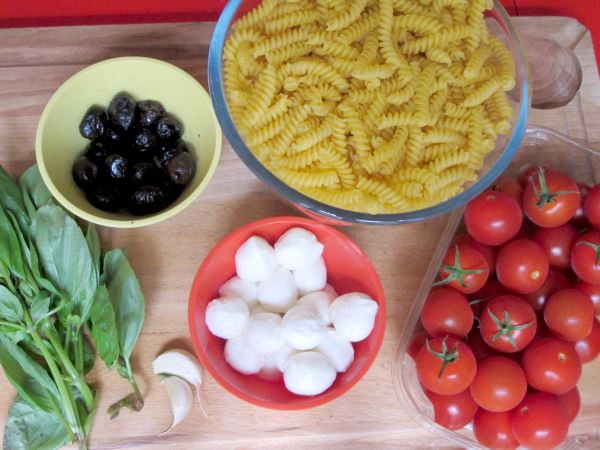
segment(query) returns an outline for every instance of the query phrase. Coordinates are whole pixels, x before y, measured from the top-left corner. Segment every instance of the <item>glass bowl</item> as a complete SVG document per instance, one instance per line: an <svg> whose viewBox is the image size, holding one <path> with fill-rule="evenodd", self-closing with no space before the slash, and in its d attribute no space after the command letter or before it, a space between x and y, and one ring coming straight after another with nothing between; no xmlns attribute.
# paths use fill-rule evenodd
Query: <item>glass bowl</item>
<svg viewBox="0 0 600 450"><path fill-rule="evenodd" d="M494 150L488 155L476 181L468 185L462 193L434 206L415 211L393 214L367 214L339 208L320 202L305 195L286 184L268 170L253 154L247 146L236 128L228 107L224 89L223 76L223 50L233 22L259 4L259 0L230 0L219 18L210 44L208 74L210 93L217 116L226 137L237 154L253 173L285 199L314 219L341 224L366 224L385 225L406 223L419 221L450 212L475 197L491 184L508 166L518 149L524 134L531 100L528 69L524 50L516 31L507 13L498 0L494 0L494 9L486 13L490 33L497 36L503 40L512 54L516 65L516 86L508 95L513 107L512 130L510 135L499 137Z"/></svg>

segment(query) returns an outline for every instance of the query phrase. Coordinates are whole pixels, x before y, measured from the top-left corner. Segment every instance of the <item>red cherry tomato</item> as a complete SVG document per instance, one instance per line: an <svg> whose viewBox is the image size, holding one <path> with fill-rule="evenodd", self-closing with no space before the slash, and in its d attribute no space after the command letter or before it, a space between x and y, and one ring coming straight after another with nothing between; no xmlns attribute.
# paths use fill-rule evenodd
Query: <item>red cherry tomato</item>
<svg viewBox="0 0 600 450"><path fill-rule="evenodd" d="M520 204L522 196L523 190L522 186L518 181L514 179L509 177L501 176L494 182L491 188L492 191L501 192L508 194L512 197Z"/></svg>
<svg viewBox="0 0 600 450"><path fill-rule="evenodd" d="M483 287L489 276L489 267L487 262L481 253L472 247L465 245L454 245L449 248L440 269L440 280L436 285L446 285L453 288L462 293L469 294L477 291Z"/></svg>
<svg viewBox="0 0 600 450"><path fill-rule="evenodd" d="M515 437L520 444L529 449L542 450L555 448L559 445L566 439L569 427L568 414L565 408L555 396L540 392L527 395L521 403L512 413L512 428Z"/></svg>
<svg viewBox="0 0 600 450"><path fill-rule="evenodd" d="M472 397L468 389L453 395L442 395L429 391L424 391L434 407L434 418L435 422L444 427L451 430L457 430L462 428L472 421L479 407Z"/></svg>
<svg viewBox="0 0 600 450"><path fill-rule="evenodd" d="M588 363L594 360L600 353L600 323L597 318L594 318L592 330L588 336L574 343L575 349L579 356L582 363Z"/></svg>
<svg viewBox="0 0 600 450"><path fill-rule="evenodd" d="M535 341L525 349L522 360L522 366L526 374L529 385L538 390L558 395L563 394L575 387L581 376L582 366L580 359L572 344L553 338L544 338Z"/></svg>
<svg viewBox="0 0 600 450"><path fill-rule="evenodd" d="M416 360L417 375L422 385L427 389L435 393L446 395L458 394L468 388L475 376L476 370L476 360L472 352L466 344L450 336L429 339L419 353Z"/></svg>
<svg viewBox="0 0 600 450"><path fill-rule="evenodd" d="M496 280L488 280L484 287L475 293L470 295L469 302L474 312L474 315L478 320L484 307L492 299L501 295L509 294L510 292Z"/></svg>
<svg viewBox="0 0 600 450"><path fill-rule="evenodd" d="M421 313L421 322L425 330L430 336L435 337L444 336L448 334L458 337L463 337L467 335L473 326L473 312L466 297L452 288L438 288L431 291L425 303Z"/></svg>
<svg viewBox="0 0 600 450"><path fill-rule="evenodd" d="M537 177L529 182L525 188L523 195L522 207L525 214L534 224L543 227L557 227L570 221L574 216L580 204L580 194L576 183L570 178L562 173L547 169L538 171Z"/></svg>
<svg viewBox="0 0 600 450"><path fill-rule="evenodd" d="M564 394L556 396L560 403L564 406L566 410L568 415L568 420L571 424L577 416L579 412L581 404L580 394L578 388L574 387L573 389Z"/></svg>
<svg viewBox="0 0 600 450"><path fill-rule="evenodd" d="M520 204L508 194L487 190L467 204L464 215L464 221L468 232L474 239L483 244L494 246L503 244L513 238L518 232L521 226L523 219L523 214Z"/></svg>
<svg viewBox="0 0 600 450"><path fill-rule="evenodd" d="M591 333L594 320L594 307L588 296L576 289L565 289L557 292L551 295L547 302L543 313L545 323L555 336L563 340L573 342L583 339Z"/></svg>
<svg viewBox="0 0 600 450"><path fill-rule="evenodd" d="M571 248L578 236L576 229L571 225L567 223L555 228L536 228L533 234L533 240L539 244L544 250L548 257L550 267L559 270L564 270L570 267L570 262Z"/></svg>
<svg viewBox="0 0 600 450"><path fill-rule="evenodd" d="M456 237L454 241L454 244L471 246L477 250L483 255L487 262L489 267L489 276L491 276L495 273L496 255L496 251L493 247L480 243L474 239L468 234L464 233Z"/></svg>
<svg viewBox="0 0 600 450"><path fill-rule="evenodd" d="M576 228L586 228L590 225L585 215L584 208L585 201L592 187L584 183L577 183L580 193L581 198L579 206L571 222Z"/></svg>
<svg viewBox="0 0 600 450"><path fill-rule="evenodd" d="M532 180L536 180L538 176L538 171L540 167L544 170L549 170L545 167L540 165L536 165L528 163L520 168L518 176L518 182L524 189Z"/></svg>
<svg viewBox="0 0 600 450"><path fill-rule="evenodd" d="M560 290L567 289L570 287L570 283L563 273L550 269L546 280L541 288L530 294L524 295L523 298L528 301L537 312L542 312L548 298L554 293Z"/></svg>
<svg viewBox="0 0 600 450"><path fill-rule="evenodd" d="M518 405L523 399L527 391L527 380L525 374L519 364L504 356L493 356L479 361L477 365L477 372L475 378L469 388L473 399L479 406L489 411L496 412L509 411Z"/></svg>
<svg viewBox="0 0 600 450"><path fill-rule="evenodd" d="M600 229L600 183L592 188L589 192L584 204L584 212L586 217L591 224L595 227Z"/></svg>
<svg viewBox="0 0 600 450"><path fill-rule="evenodd" d="M473 424L473 431L477 441L484 446L493 450L514 450L520 445L514 436L512 429L512 411L498 413L496 412L490 412L483 409L479 409L475 416Z"/></svg>
<svg viewBox="0 0 600 450"><path fill-rule="evenodd" d="M465 341L471 350L478 361L491 356L495 356L499 354L496 350L487 345L483 339L478 329L475 328L466 336Z"/></svg>
<svg viewBox="0 0 600 450"><path fill-rule="evenodd" d="M537 318L534 310L526 301L519 297L512 295L503 295L492 300L488 303L480 318L480 332L483 339L489 346L497 350L507 353L514 353L523 349L532 341L535 336L537 327Z"/></svg>
<svg viewBox="0 0 600 450"><path fill-rule="evenodd" d="M595 308L595 315L600 315L600 285L596 285L588 283L584 281L581 281L575 285L575 288L589 296Z"/></svg>
<svg viewBox="0 0 600 450"><path fill-rule="evenodd" d="M424 345L427 338L427 333L423 330L422 330L415 333L409 342L406 352L413 360L416 360L416 357Z"/></svg>
<svg viewBox="0 0 600 450"><path fill-rule="evenodd" d="M577 239L571 250L571 266L573 270L580 279L591 284L600 284L600 232L593 231L585 234Z"/></svg>
<svg viewBox="0 0 600 450"><path fill-rule="evenodd" d="M497 258L496 273L498 280L506 287L510 290L517 293L526 294L534 292L540 288L544 283L548 273L549 267L548 257L541 246L535 242L530 240L515 240L505 245L500 251Z"/></svg>

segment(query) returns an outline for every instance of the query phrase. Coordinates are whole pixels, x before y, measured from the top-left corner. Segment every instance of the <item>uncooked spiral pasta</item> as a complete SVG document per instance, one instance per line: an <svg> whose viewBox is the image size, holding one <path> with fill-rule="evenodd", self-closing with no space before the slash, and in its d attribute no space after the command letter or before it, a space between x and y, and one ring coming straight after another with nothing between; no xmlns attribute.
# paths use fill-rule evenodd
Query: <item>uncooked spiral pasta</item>
<svg viewBox="0 0 600 450"><path fill-rule="evenodd" d="M260 4L235 22L224 47L224 84L230 113L247 146L273 174L295 189L321 202L346 209L374 214L398 213L432 206L457 194L473 181L499 136L510 132L513 110L505 93L515 86L515 65L511 53L500 39L488 34L483 12L492 6L488 0L263 0Z"/></svg>

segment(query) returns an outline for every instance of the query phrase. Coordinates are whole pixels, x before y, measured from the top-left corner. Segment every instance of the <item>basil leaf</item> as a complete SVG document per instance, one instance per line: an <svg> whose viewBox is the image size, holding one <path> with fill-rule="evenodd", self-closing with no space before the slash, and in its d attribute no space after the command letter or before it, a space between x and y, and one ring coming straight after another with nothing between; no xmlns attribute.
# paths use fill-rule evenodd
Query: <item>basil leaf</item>
<svg viewBox="0 0 600 450"><path fill-rule="evenodd" d="M101 248L98 234L95 226L93 223L89 223L87 229L86 238L96 273L96 277L99 281L101 268L100 269L101 252Z"/></svg>
<svg viewBox="0 0 600 450"><path fill-rule="evenodd" d="M19 240L10 220L6 214L4 209L0 208L0 260L10 271L13 274L20 279L25 279L25 274L21 250L19 243Z"/></svg>
<svg viewBox="0 0 600 450"><path fill-rule="evenodd" d="M0 284L0 318L4 319L10 322L17 323L22 322L23 318L23 308L18 298L8 289L4 286Z"/></svg>
<svg viewBox="0 0 600 450"><path fill-rule="evenodd" d="M83 342L83 371L84 375L88 374L93 368L95 364L95 356L93 351L90 345L87 340L82 335L81 338Z"/></svg>
<svg viewBox="0 0 600 450"><path fill-rule="evenodd" d="M17 394L9 411L8 418L4 431L3 450L54 450L63 447L67 442L69 438L67 431L55 415L33 407Z"/></svg>
<svg viewBox="0 0 600 450"><path fill-rule="evenodd" d="M119 340L115 318L115 313L113 307L109 299L109 293L107 289L104 285L100 285L97 289L90 316L90 332L98 354L108 368L113 366L119 354Z"/></svg>
<svg viewBox="0 0 600 450"><path fill-rule="evenodd" d="M37 209L53 200L52 194L50 192L43 181L37 164L34 164L22 174L18 182L19 186L20 186L24 201L30 200L34 207Z"/></svg>
<svg viewBox="0 0 600 450"><path fill-rule="evenodd" d="M26 210L21 192L17 184L0 164L0 205L5 209L13 213L18 220L22 230L24 231L28 229L30 224L30 220Z"/></svg>
<svg viewBox="0 0 600 450"><path fill-rule="evenodd" d="M47 293L41 292L37 295L36 295L32 301L30 308L30 312L33 322L35 323L44 318L48 313L50 309L50 297Z"/></svg>
<svg viewBox="0 0 600 450"><path fill-rule="evenodd" d="M45 370L8 337L0 334L0 363L4 370L6 376L21 396L31 405L36 406L47 412L51 412L56 404L61 404L60 397L56 385Z"/></svg>
<svg viewBox="0 0 600 450"><path fill-rule="evenodd" d="M121 356L129 359L142 327L145 315L144 306L144 298L138 281L122 250L115 249L106 253L104 259L104 276L109 295L109 299L114 309Z"/></svg>
<svg viewBox="0 0 600 450"><path fill-rule="evenodd" d="M86 241L81 230L75 221L59 207L54 205L41 206L34 219L35 242L41 264L47 277L59 290L63 291L70 300L66 309L76 314L81 318L81 323L85 322L89 315L97 285L97 281L91 255Z"/></svg>

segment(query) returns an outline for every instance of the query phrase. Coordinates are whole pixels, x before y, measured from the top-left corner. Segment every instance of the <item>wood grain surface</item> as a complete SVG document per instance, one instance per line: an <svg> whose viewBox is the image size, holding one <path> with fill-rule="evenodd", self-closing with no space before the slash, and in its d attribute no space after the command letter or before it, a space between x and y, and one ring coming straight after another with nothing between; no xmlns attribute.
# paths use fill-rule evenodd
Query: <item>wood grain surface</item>
<svg viewBox="0 0 600 450"><path fill-rule="evenodd" d="M151 361L161 350L172 347L192 348L187 329L187 307L188 291L197 268L208 251L230 231L250 221L269 216L297 213L252 175L225 141L219 167L208 188L195 203L173 219L147 228L131 230L100 229L104 248L121 247L125 249L140 279L147 303L145 325L134 353L133 364L146 399L146 405L141 413L124 412L112 422L105 413L106 407L129 391L126 382L100 368L92 374L101 389L100 403L90 440L91 449L122 449L343 448L450 449L452 445L422 429L402 410L391 383L391 366L396 345L407 313L446 221L443 217L416 224L385 228L355 227L344 229L371 257L382 279L388 301L388 328L379 356L362 381L342 398L316 409L300 412L276 412L251 406L231 396L208 375L201 391L208 418L197 407L185 422L163 439L156 436L170 423L170 407L167 395L152 372ZM34 162L34 138L39 115L55 89L67 78L87 65L109 57L136 55L160 58L178 65L206 84L206 63L212 24L156 24L142 25L0 30L0 163L14 174L19 174ZM518 26L556 39L574 48L582 64L584 75L582 89L570 104L558 110L532 111L530 123L545 125L600 147L600 87L589 33L573 20L564 18L516 18ZM600 435L600 361L585 367L581 386L583 401L581 416L572 428L574 433ZM4 424L14 390L0 374L0 425Z"/></svg>

